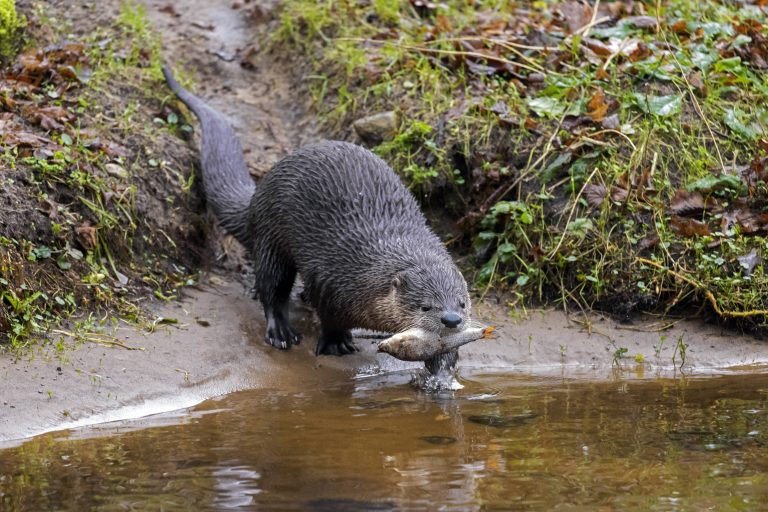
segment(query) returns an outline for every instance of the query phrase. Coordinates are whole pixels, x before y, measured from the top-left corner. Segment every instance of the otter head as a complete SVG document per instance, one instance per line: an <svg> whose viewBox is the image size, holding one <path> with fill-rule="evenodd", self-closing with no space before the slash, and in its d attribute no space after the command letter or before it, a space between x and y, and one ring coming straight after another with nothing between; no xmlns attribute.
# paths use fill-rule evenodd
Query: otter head
<svg viewBox="0 0 768 512"><path fill-rule="evenodd" d="M408 324L406 328L417 327L436 332L446 329L459 330L465 327L469 319L471 305L465 280L454 264L442 258L421 263L397 273L392 280L393 293L404 316L404 321Z"/></svg>

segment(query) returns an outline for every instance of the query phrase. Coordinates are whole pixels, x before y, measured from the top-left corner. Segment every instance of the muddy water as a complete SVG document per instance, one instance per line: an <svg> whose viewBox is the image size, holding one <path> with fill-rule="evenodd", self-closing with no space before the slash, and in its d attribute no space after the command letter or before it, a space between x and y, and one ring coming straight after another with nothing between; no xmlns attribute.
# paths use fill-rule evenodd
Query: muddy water
<svg viewBox="0 0 768 512"><path fill-rule="evenodd" d="M0 510L215 510L240 509L365 510L472 509L493 510L755 510L768 504L768 375L715 376L672 380L594 382L539 378L509 373L463 375L464 390L440 396L422 394L409 386L407 373L358 379L299 392L259 390L241 392L205 403L184 413L35 438L19 446L0 451Z"/></svg>

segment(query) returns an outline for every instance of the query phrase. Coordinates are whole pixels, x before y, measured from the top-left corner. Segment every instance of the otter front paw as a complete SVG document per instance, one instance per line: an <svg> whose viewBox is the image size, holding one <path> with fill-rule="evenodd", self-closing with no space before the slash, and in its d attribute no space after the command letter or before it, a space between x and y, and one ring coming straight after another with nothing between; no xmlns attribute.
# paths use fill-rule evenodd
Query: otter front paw
<svg viewBox="0 0 768 512"><path fill-rule="evenodd" d="M323 331L318 341L316 349L316 355L330 355L341 356L358 352L359 348L353 342L351 333L348 331L331 331L329 332Z"/></svg>
<svg viewBox="0 0 768 512"><path fill-rule="evenodd" d="M271 316L267 319L266 342L276 348L284 350L290 348L291 345L298 345L300 342L300 337L290 326L287 320L273 316Z"/></svg>

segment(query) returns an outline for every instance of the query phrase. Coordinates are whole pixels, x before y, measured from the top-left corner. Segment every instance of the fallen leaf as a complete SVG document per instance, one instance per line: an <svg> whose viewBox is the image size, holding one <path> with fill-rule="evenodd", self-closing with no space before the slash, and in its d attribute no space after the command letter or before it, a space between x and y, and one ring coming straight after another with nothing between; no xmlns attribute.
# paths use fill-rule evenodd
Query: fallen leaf
<svg viewBox="0 0 768 512"><path fill-rule="evenodd" d="M673 232L679 236L687 238L698 236L706 236L711 234L711 230L707 224L698 220L689 218L685 218L677 216L673 216L670 221L670 224Z"/></svg>
<svg viewBox="0 0 768 512"><path fill-rule="evenodd" d="M746 277L751 277L753 271L756 266L762 264L762 259L754 247L748 254L742 256L736 257L743 271L743 275Z"/></svg>
<svg viewBox="0 0 768 512"><path fill-rule="evenodd" d="M660 239L657 234L653 234L648 236L639 242L637 245L638 252L652 248L656 246L660 243Z"/></svg>
<svg viewBox="0 0 768 512"><path fill-rule="evenodd" d="M90 251L94 249L97 245L97 228L88 224L84 224L75 228L75 232L77 240L85 250Z"/></svg>
<svg viewBox="0 0 768 512"><path fill-rule="evenodd" d="M611 199L616 202L622 202L626 201L629 196L629 193L627 189L622 187L612 186L611 189Z"/></svg>
<svg viewBox="0 0 768 512"><path fill-rule="evenodd" d="M756 235L768 233L768 213L764 213L752 210L740 210L736 216L736 220L742 234Z"/></svg>
<svg viewBox="0 0 768 512"><path fill-rule="evenodd" d="M594 122L600 122L604 119L608 109L608 105L605 100L605 95L602 88L598 88L588 103L588 110L587 114Z"/></svg>
<svg viewBox="0 0 768 512"><path fill-rule="evenodd" d="M600 207L608 195L608 191L606 186L601 184L588 184L584 189L584 195L589 205L596 208Z"/></svg>
<svg viewBox="0 0 768 512"><path fill-rule="evenodd" d="M620 120L618 114L613 114L604 118L601 122L601 126L606 129L614 130L618 130L621 125Z"/></svg>
<svg viewBox="0 0 768 512"><path fill-rule="evenodd" d="M687 78L689 83L699 97L705 97L707 93L707 89L703 79L701 71L697 71L690 74Z"/></svg>
<svg viewBox="0 0 768 512"><path fill-rule="evenodd" d="M638 28L646 29L647 28L654 28L654 29L658 27L658 21L655 17L647 16L631 16L623 19L624 22L632 25Z"/></svg>
<svg viewBox="0 0 768 512"><path fill-rule="evenodd" d="M549 116L554 117L558 116L564 113L566 108L560 101L555 98L549 97L542 97L538 98L533 98L528 100L527 103L528 107L541 117Z"/></svg>
<svg viewBox="0 0 768 512"><path fill-rule="evenodd" d="M636 105L638 105L643 112L663 117L678 114L682 111L682 95L677 95L655 96L641 93L633 93Z"/></svg>
<svg viewBox="0 0 768 512"><path fill-rule="evenodd" d="M615 52L611 47L599 40L591 38L586 38L581 41L585 45L596 54L600 56L606 57L611 55Z"/></svg>
<svg viewBox="0 0 768 512"><path fill-rule="evenodd" d="M568 31L572 34L579 31L583 27L590 23L593 15L593 8L586 4L578 2L565 2L558 7L558 11L567 24Z"/></svg>
<svg viewBox="0 0 768 512"><path fill-rule="evenodd" d="M702 214L706 207L704 197L700 192L696 191L691 192L685 189L678 189L671 201L669 209L670 213L680 216L698 216Z"/></svg>

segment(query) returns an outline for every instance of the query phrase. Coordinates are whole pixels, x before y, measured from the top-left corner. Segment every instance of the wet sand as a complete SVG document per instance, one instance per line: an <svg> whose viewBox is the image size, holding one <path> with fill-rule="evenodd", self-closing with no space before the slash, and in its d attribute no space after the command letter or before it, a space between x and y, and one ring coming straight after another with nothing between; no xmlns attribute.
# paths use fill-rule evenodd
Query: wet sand
<svg viewBox="0 0 768 512"><path fill-rule="evenodd" d="M249 298L242 284L221 276L213 276L205 286L187 290L187 297L176 303L157 305L154 315L178 320L178 324L162 325L151 333L127 325L119 328L114 339L135 350L86 342L73 347L73 340L64 340L68 348L61 353L49 344L20 359L0 355L0 441L10 441L54 430L144 416L189 407L206 399L245 389L274 389L284 392L371 375L421 369L421 363L406 363L375 352L376 339L357 337L362 353L346 357L314 356L314 346L319 326L310 310L294 301L293 320L303 334L303 344L288 351L277 351L263 342L264 320L258 303ZM635 331L643 325L621 326L606 318L592 317L592 333L575 321L569 323L561 311L529 312L528 318L512 321L501 307L480 304L474 317L498 326L496 339L469 344L460 349L459 375L493 371L589 379L652 378L719 372L756 372L768 369L768 345L748 337L736 337L696 322L681 321L665 332ZM687 344L684 365L677 339ZM620 348L627 348L622 358L615 357Z"/></svg>

